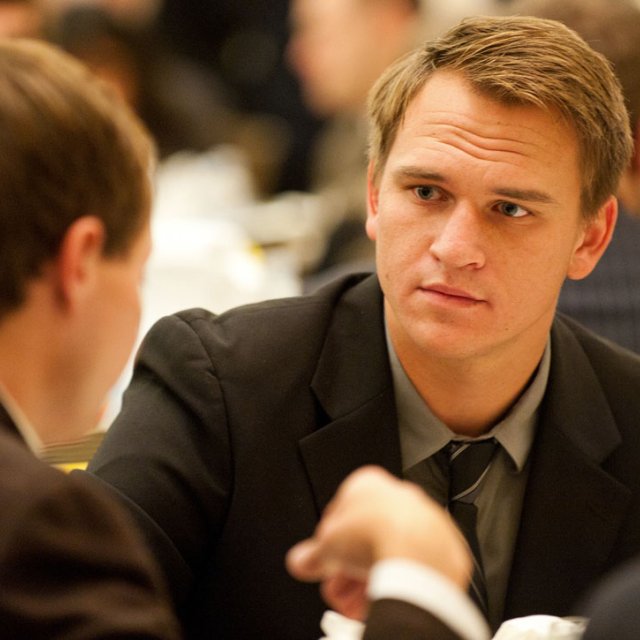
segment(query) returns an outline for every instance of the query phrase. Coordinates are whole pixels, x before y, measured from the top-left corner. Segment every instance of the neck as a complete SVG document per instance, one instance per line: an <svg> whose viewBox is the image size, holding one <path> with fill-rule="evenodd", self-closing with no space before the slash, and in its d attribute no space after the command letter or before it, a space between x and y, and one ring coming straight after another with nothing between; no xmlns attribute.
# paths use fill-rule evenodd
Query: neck
<svg viewBox="0 0 640 640"><path fill-rule="evenodd" d="M52 316L44 317L41 311L34 313L27 307L4 317L0 322L0 381L44 444L52 444L75 436L79 430L86 431L86 427L80 427L96 416L85 416L74 388L78 381L70 378L68 367L70 353L64 337L65 333Z"/></svg>
<svg viewBox="0 0 640 640"><path fill-rule="evenodd" d="M394 342L394 348L409 378L434 415L456 434L472 437L480 436L490 430L514 404L528 385L543 355L547 337L536 348L523 350L518 356L511 352L501 357L494 354L488 357L461 359L436 358L415 353L415 349L405 350Z"/></svg>

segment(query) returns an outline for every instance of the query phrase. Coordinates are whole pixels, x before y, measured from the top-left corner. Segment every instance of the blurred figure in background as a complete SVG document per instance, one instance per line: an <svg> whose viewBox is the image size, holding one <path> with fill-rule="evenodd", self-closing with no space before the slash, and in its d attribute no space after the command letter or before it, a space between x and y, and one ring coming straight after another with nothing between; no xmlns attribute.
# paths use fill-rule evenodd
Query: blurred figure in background
<svg viewBox="0 0 640 640"><path fill-rule="evenodd" d="M232 93L235 107L243 115L245 148L252 147L254 154L251 160L260 197L265 198L283 191L306 190L308 186L308 148L318 129L319 120L310 113L302 101L297 80L283 60L287 41L289 0L217 0L213 2L198 0L163 0L157 19L157 27L175 50L216 73Z"/></svg>
<svg viewBox="0 0 640 640"><path fill-rule="evenodd" d="M36 38L41 37L44 27L44 17L38 0L0 0L0 37L27 37Z"/></svg>
<svg viewBox="0 0 640 640"><path fill-rule="evenodd" d="M619 202L618 220L611 243L593 273L583 280L566 280L561 293L558 308L606 338L640 353L640 207L640 7L632 0L523 0L509 5L509 12L559 20L579 33L591 46L609 59L621 83L629 112L631 128L634 135L635 152L630 163L622 176L617 194Z"/></svg>
<svg viewBox="0 0 640 640"><path fill-rule="evenodd" d="M424 18L420 0L292 0L290 11L292 30L288 50L288 58L302 85L303 96L309 109L317 116L327 120L311 156L311 190L317 197L318 225L327 244L317 264L309 267L313 271L322 271L335 265L356 262L373 267L373 246L366 237L364 230L366 211L366 127L365 114L367 94L376 79L389 64L417 44Z"/></svg>
<svg viewBox="0 0 640 640"><path fill-rule="evenodd" d="M203 151L220 144L230 142L233 130L233 114L222 86L213 75L179 57L164 46L154 29L124 22L99 6L77 5L60 14L50 36L59 45L89 66L92 71L112 84L143 120L155 138L161 159L181 150Z"/></svg>

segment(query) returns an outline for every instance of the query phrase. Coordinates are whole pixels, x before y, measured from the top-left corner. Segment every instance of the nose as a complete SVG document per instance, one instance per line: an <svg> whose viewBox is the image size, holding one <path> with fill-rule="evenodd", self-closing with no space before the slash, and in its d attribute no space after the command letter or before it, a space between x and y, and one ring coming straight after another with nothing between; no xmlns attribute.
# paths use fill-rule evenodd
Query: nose
<svg viewBox="0 0 640 640"><path fill-rule="evenodd" d="M430 248L431 254L446 267L478 269L483 267L486 260L485 247L487 240L487 231L481 213L466 203L458 203L441 222Z"/></svg>

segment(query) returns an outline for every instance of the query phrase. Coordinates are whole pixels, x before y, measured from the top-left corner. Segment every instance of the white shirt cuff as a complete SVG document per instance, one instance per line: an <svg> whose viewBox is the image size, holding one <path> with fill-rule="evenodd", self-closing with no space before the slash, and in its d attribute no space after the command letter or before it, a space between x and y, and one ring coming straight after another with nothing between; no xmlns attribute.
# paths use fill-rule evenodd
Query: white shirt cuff
<svg viewBox="0 0 640 640"><path fill-rule="evenodd" d="M368 593L370 600L389 599L402 600L430 612L465 640L487 640L491 635L485 619L466 594L456 585L440 573L423 564L406 559L394 558L381 561L375 564L369 576Z"/></svg>

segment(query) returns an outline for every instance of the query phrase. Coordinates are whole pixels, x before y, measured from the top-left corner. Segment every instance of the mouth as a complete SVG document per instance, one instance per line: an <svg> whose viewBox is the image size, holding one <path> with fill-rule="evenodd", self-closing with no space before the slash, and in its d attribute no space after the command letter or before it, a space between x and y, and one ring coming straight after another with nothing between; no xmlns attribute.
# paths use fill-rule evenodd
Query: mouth
<svg viewBox="0 0 640 640"><path fill-rule="evenodd" d="M484 300L467 291L446 285L440 284L433 284L420 287L420 290L436 300L440 300L444 302L467 304L474 304L484 302Z"/></svg>

